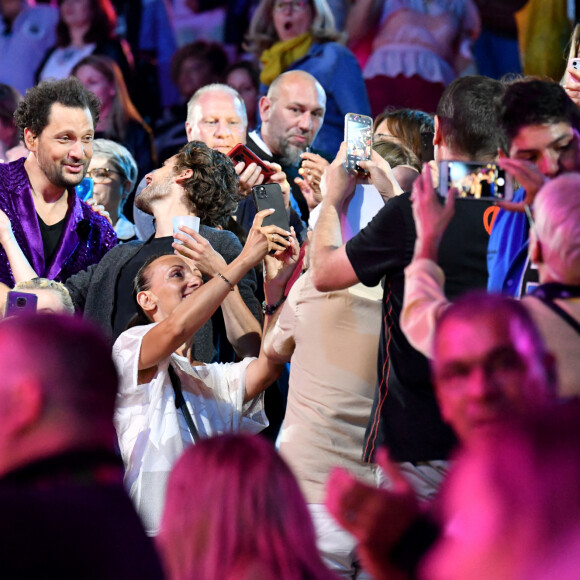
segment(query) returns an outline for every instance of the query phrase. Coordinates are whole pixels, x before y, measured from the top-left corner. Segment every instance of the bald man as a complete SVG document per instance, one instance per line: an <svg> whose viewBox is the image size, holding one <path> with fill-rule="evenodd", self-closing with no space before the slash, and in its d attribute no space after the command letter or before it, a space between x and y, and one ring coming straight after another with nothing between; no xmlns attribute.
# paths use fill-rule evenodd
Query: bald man
<svg viewBox="0 0 580 580"><path fill-rule="evenodd" d="M260 129L252 131L248 136L247 146L262 159L280 164L292 185L292 195L295 201L293 205L303 219L307 221L311 204L302 192L307 184L318 190L321 176L328 163L326 159L308 150L322 126L326 109L326 94L319 82L307 72L296 70L284 73L275 79L270 86L267 95L260 98L259 109L262 123ZM295 181L299 174L303 177Z"/></svg>

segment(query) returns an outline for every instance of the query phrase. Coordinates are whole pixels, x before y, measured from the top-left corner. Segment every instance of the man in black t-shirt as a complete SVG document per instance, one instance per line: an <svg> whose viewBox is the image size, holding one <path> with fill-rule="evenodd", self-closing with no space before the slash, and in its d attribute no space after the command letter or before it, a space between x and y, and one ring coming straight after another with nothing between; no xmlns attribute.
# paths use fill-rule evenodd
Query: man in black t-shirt
<svg viewBox="0 0 580 580"><path fill-rule="evenodd" d="M364 460L371 461L378 445L386 444L393 459L404 464L413 475L424 497L431 497L436 491L437 481L425 482L422 473L428 472L440 480L441 460L445 460L454 444L454 435L442 421L430 380L427 360L409 345L400 328L399 320L404 290L404 269L411 260L416 236L409 191L390 200L367 226L346 244L342 244L340 236L339 209L342 201L353 191L356 179L345 172L340 154L327 171L327 191L314 232L311 255L314 281L318 290L331 290L348 287L359 281L367 285L374 285L384 279L383 317L378 359L378 384L363 452ZM483 77L464 77L453 82L446 90L440 101L435 119L435 160L467 160L490 161L496 158L500 141L495 121L495 100L501 96L503 88L499 82ZM439 262L446 273L446 296L453 298L472 288L485 288L487 280L486 259L488 233L484 225L484 213L488 206L485 202L458 199L455 215L441 244ZM372 172L372 166L363 162L360 166Z"/></svg>

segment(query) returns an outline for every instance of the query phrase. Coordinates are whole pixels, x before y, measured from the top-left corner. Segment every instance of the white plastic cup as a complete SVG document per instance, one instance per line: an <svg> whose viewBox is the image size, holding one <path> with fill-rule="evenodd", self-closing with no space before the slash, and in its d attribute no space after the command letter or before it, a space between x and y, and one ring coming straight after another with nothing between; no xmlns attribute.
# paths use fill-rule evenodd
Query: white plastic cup
<svg viewBox="0 0 580 580"><path fill-rule="evenodd" d="M178 228L181 226L185 226L193 230L198 233L200 224L200 218L196 216L188 215L183 216L177 216L173 217L173 234L180 233L184 235L188 235ZM179 244L182 244L182 242L174 237L174 241Z"/></svg>

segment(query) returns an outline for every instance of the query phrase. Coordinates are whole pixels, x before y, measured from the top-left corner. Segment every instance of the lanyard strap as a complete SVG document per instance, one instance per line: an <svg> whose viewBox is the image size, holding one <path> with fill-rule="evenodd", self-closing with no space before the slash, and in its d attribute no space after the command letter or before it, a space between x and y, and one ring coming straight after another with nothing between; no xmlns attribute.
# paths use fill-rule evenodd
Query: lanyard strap
<svg viewBox="0 0 580 580"><path fill-rule="evenodd" d="M168 371L175 396L175 404L177 409L181 411L184 417L194 442L197 443L201 438L184 399L181 387L181 381L172 364L169 364Z"/></svg>
<svg viewBox="0 0 580 580"><path fill-rule="evenodd" d="M551 300L543 296L534 294L534 296L545 304L549 308L558 315L566 322L580 335L580 323L575 319L567 312L557 304Z"/></svg>

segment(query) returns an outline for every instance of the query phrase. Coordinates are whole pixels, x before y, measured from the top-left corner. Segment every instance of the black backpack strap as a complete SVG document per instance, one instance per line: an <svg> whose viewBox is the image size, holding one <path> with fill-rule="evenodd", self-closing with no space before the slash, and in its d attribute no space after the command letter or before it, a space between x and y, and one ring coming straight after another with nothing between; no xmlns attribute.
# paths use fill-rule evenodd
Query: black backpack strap
<svg viewBox="0 0 580 580"><path fill-rule="evenodd" d="M536 294L534 296L545 304L549 308L558 315L566 322L580 335L580 323L575 319L567 312L552 300Z"/></svg>
<svg viewBox="0 0 580 580"><path fill-rule="evenodd" d="M175 404L177 409L181 410L193 439L194 443L196 443L200 440L200 436L184 399L181 387L181 381L172 364L169 364L168 369L169 376L171 381L175 396Z"/></svg>

